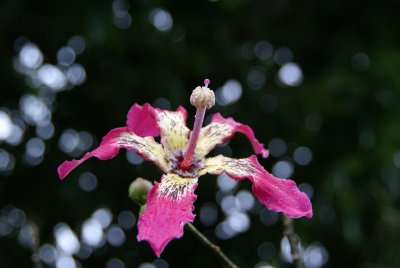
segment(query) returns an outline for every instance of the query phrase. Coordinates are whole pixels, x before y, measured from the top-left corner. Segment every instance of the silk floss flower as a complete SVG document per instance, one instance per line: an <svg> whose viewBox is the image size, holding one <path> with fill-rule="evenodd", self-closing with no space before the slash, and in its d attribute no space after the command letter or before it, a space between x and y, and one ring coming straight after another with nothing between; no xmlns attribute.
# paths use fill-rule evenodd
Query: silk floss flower
<svg viewBox="0 0 400 268"><path fill-rule="evenodd" d="M250 141L255 153L268 158L268 152L256 138L252 130L249 126L239 123L230 118L224 118L218 113L214 114L210 124L202 128L205 111L215 104L214 92L208 88L210 81L206 79L203 87L197 87L193 92L190 99L192 105L196 107L196 115L192 132L186 126L187 111L181 106L175 111L171 111L155 108L148 104L142 105L134 104L128 112L126 126L113 129L104 137L100 145L92 151L87 153L79 160L66 161L59 166L58 171L60 179L64 179L72 170L89 158L95 157L101 160L107 160L116 156L121 148L133 150L145 159L151 161L161 169L163 173L160 182L156 182L148 194L146 208L139 218L138 225L138 241L146 240L158 257L170 241L183 235L183 228L186 223L193 222L195 217L193 213L196 196L194 192L198 184L198 178L207 173L217 175L225 172L231 178L238 181L248 178L253 184L252 189L254 194L261 203L273 211L282 212L289 217L295 218L304 217L312 218L312 208L309 197L298 189L294 181L275 177L269 173L259 164L255 155L240 159L231 158L220 155L213 157L206 157L211 150L217 145L222 144L231 139L236 132L244 134ZM154 137L160 136L161 144L155 141Z"/></svg>

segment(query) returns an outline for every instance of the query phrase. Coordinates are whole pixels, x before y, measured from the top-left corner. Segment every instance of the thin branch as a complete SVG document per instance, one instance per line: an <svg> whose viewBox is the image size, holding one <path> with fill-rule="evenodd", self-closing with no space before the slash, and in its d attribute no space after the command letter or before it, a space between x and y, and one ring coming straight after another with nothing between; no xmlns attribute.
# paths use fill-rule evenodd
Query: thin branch
<svg viewBox="0 0 400 268"><path fill-rule="evenodd" d="M294 219L283 216L282 220L284 228L283 233L288 239L290 246L291 254L293 259L293 263L296 268L303 268L302 259L301 255L299 250L300 240L299 236L294 232L294 227L293 220Z"/></svg>
<svg viewBox="0 0 400 268"><path fill-rule="evenodd" d="M225 267L234 268L238 268L238 266L231 261L222 251L220 247L214 244L210 241L194 226L190 223L187 223L185 226L186 229L193 233L194 236L201 242L206 246L210 248L220 260L224 263Z"/></svg>
<svg viewBox="0 0 400 268"><path fill-rule="evenodd" d="M31 222L29 224L31 228L32 234L32 241L31 250L32 254L31 258L35 268L42 268L44 267L42 263L41 262L39 255L40 237L39 229L37 225L35 223Z"/></svg>

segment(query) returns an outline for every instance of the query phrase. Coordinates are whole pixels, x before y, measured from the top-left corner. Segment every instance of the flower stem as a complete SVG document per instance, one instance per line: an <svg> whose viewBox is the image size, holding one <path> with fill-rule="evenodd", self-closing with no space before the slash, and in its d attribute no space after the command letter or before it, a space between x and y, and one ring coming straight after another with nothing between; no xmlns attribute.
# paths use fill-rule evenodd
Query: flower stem
<svg viewBox="0 0 400 268"><path fill-rule="evenodd" d="M189 169L189 168L192 163L193 157L196 147L200 132L203 122L205 114L206 109L205 107L203 108L197 108L193 130L191 133L189 142L184 156L183 160L180 165L180 168L185 169Z"/></svg>
<svg viewBox="0 0 400 268"><path fill-rule="evenodd" d="M282 220L284 228L283 233L288 239L290 246L291 253L293 260L294 267L299 268L303 268L302 259L299 249L300 239L298 235L294 232L294 228L293 219L285 216L283 216Z"/></svg>
<svg viewBox="0 0 400 268"><path fill-rule="evenodd" d="M214 244L205 237L195 226L188 222L185 226L186 229L192 232L195 237L201 242L212 250L216 255L226 266L226 267L233 268L238 268L238 266L231 261L222 251L219 246L218 246Z"/></svg>

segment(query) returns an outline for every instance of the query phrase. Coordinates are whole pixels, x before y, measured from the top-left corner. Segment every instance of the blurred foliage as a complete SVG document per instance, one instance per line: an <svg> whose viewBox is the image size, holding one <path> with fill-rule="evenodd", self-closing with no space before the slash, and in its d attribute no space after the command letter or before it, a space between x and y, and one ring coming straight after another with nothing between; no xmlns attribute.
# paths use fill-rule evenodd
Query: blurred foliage
<svg viewBox="0 0 400 268"><path fill-rule="evenodd" d="M20 96L27 93L37 94L37 90L27 84L23 75L13 70L13 59L18 55L13 43L23 35L39 47L45 56L45 62L56 64L56 53L73 35L80 35L86 39L86 50L76 60L86 69L86 83L71 90L58 93L51 118L55 126L55 136L47 141L44 162L34 167L24 164L23 155L26 140L35 135L34 127L28 129L21 144L15 147L1 142L0 147L15 155L16 165L12 174L0 175L0 208L10 204L25 211L28 219L38 225L42 243L53 243L53 226L63 221L76 230L95 209L106 205L115 215L123 210L130 210L137 214L139 208L130 201L127 193L130 182L139 176L152 180L160 178L160 172L149 163L133 166L127 162L124 153L107 162L90 160L62 182L57 179L56 168L63 160L73 158L58 149L58 139L64 130L70 128L91 133L99 140L109 129L124 125L126 112L133 103L153 102L160 97L169 100L172 110L182 104L189 112L189 126L193 121L194 112L188 101L190 91L208 77L214 90L230 79L237 79L243 86L243 96L236 102L227 106L217 105L209 113L218 112L252 126L258 138L266 145L274 136L283 139L289 146L283 158L289 160L298 146L306 146L313 151L313 161L307 166L296 165L293 177L297 183L309 183L313 188L314 217L310 220L300 219L295 221L295 228L305 246L317 242L327 250L329 258L324 267L399 267L400 215L400 156L396 156L400 147L400 77L398 73L400 65L399 1L300 1L278 0L164 1L129 0L129 11L132 21L126 29L116 27L111 1L48 1L7 0L0 2L0 70L1 76L0 105L8 109L18 109ZM252 267L261 260L257 252L258 246L265 241L271 242L279 250L283 227L279 222L271 226L262 225L258 213L253 213L249 230L230 239L216 241L240 267ZM304 78L300 86L294 87L283 86L276 81L280 65L271 60L261 60L252 54L247 58L245 49L263 40L270 42L274 48L287 47L293 52L293 61L301 66ZM145 262L151 262L156 258L147 244L136 242L136 227L128 231L125 245L118 247L106 246L86 260L79 260L84 267L103 267L106 260L115 257L125 261L127 267L136 267ZM172 267L221 267L208 250L187 234L182 239L171 241L162 256ZM30 251L18 245L16 231L0 239L0 267L31 267ZM217 189L215 177L207 176L200 180L195 213L205 202L214 202ZM172 30L161 32L149 22L149 13L155 8L163 8L169 11L173 19ZM92 171L98 177L98 186L94 192L82 192L78 183L79 175L85 171ZM260 89L252 90L248 83L248 72L255 67L261 69L267 79ZM239 136L230 143L234 156L241 157L251 154L249 143ZM278 267L289 267L276 252L266 260ZM260 162L269 170L281 158L271 157ZM197 217L194 225L208 234L212 229L203 226ZM250 183L243 182L239 188L251 188Z"/></svg>

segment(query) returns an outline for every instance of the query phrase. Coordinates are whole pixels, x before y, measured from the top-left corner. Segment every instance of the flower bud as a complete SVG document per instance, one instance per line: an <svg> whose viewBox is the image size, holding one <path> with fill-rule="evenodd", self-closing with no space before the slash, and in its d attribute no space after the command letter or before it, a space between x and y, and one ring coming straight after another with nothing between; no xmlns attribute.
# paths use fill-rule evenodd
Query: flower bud
<svg viewBox="0 0 400 268"><path fill-rule="evenodd" d="M203 87L197 86L193 91L191 95L190 100L191 104L197 108L205 108L209 109L215 105L215 96L213 91L208 88L209 81L207 78L205 81L205 86Z"/></svg>
<svg viewBox="0 0 400 268"><path fill-rule="evenodd" d="M130 184L129 189L129 197L136 203L140 205L142 205L146 204L146 197L148 193L153 186L151 182L140 177L136 179Z"/></svg>

